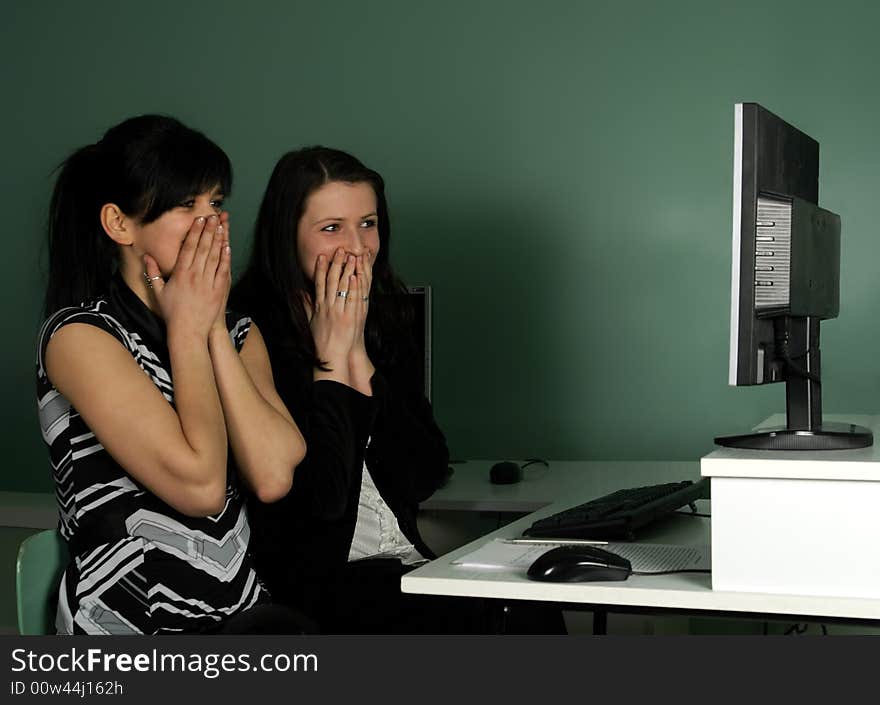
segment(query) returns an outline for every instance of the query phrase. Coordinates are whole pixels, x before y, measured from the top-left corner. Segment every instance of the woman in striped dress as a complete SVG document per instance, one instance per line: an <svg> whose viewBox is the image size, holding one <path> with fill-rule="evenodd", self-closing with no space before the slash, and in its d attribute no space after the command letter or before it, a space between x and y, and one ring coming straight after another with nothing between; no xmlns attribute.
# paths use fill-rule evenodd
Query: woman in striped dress
<svg viewBox="0 0 880 705"><path fill-rule="evenodd" d="M49 218L49 281L37 355L37 387L40 422L56 484L61 534L69 541L71 560L60 585L56 625L59 633L164 633L262 630L255 619L269 598L254 572L248 550L249 530L240 484L267 503L286 495L305 450L304 438L276 393L265 347L258 329L246 318L225 310L230 284L229 218L222 205L232 183L227 155L208 138L169 117L147 115L130 119L110 129L99 142L76 151L62 166L54 189Z"/></svg>

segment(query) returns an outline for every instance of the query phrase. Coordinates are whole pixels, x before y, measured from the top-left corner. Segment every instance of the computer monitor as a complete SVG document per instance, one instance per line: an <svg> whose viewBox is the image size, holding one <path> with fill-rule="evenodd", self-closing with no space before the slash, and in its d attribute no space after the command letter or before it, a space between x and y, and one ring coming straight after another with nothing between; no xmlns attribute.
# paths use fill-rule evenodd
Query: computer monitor
<svg viewBox="0 0 880 705"><path fill-rule="evenodd" d="M412 315L411 320L413 337L417 350L417 358L422 361L418 375L426 397L430 403L432 399L432 291L430 286L407 286L408 293L407 297L409 309Z"/></svg>
<svg viewBox="0 0 880 705"><path fill-rule="evenodd" d="M840 216L819 207L819 143L756 103L738 103L734 112L733 249L731 294L730 385L739 386L786 382L786 427L714 439L718 445L771 450L828 450L870 446L873 441L871 431L851 424L834 424L822 422L819 329L820 320L837 317L839 310Z"/></svg>
<svg viewBox="0 0 880 705"><path fill-rule="evenodd" d="M393 325L395 342L390 348L385 349L381 359L388 365L396 384L408 392L422 391L429 402L432 401L433 388L432 371L433 352L432 337L432 289L429 285L407 286L402 290L387 294L374 294L377 310L383 310L387 316L384 325Z"/></svg>

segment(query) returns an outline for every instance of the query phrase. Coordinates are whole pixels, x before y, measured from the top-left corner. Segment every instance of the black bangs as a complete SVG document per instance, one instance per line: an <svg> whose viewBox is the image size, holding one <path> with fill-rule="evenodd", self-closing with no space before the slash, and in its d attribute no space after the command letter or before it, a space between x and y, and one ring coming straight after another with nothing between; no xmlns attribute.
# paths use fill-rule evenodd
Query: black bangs
<svg viewBox="0 0 880 705"><path fill-rule="evenodd" d="M219 186L224 195L229 195L232 179L231 163L223 150L201 133L184 125L172 117L159 115L142 115L125 121L110 129L96 146L102 162L100 184L98 188L102 201L116 203L127 214L146 223L151 222L186 199Z"/></svg>
<svg viewBox="0 0 880 705"><path fill-rule="evenodd" d="M232 184L232 170L228 157L220 148L200 133L186 128L169 135L159 142L139 161L133 162L144 172L135 178L145 185L139 209L141 222L147 223L151 222L189 198L217 188L222 195L230 196Z"/></svg>

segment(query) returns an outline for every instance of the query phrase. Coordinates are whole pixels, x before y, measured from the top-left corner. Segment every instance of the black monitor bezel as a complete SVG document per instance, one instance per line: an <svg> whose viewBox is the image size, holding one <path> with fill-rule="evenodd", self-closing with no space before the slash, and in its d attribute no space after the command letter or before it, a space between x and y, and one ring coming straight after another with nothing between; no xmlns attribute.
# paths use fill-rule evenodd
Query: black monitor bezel
<svg viewBox="0 0 880 705"><path fill-rule="evenodd" d="M755 243L758 196L763 194L785 198L795 197L818 205L819 189L819 145L817 141L756 103L737 103L735 107L733 203L733 222L729 382L733 387L785 381L767 374L769 361L759 364L759 348L772 348L774 331L772 321L757 315L754 297L755 273Z"/></svg>

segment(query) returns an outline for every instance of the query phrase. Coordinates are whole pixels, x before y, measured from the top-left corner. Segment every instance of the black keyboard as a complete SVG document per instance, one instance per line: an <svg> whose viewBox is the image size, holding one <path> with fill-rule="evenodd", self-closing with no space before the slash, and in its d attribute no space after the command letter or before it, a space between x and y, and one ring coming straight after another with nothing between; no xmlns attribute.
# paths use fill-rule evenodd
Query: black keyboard
<svg viewBox="0 0 880 705"><path fill-rule="evenodd" d="M595 499L534 522L531 527L523 532L524 536L539 538L575 538L594 539L617 538L634 539L636 530L685 506L690 506L692 512L696 511L695 500L709 497L708 479L704 479L697 482L686 481L625 489Z"/></svg>

